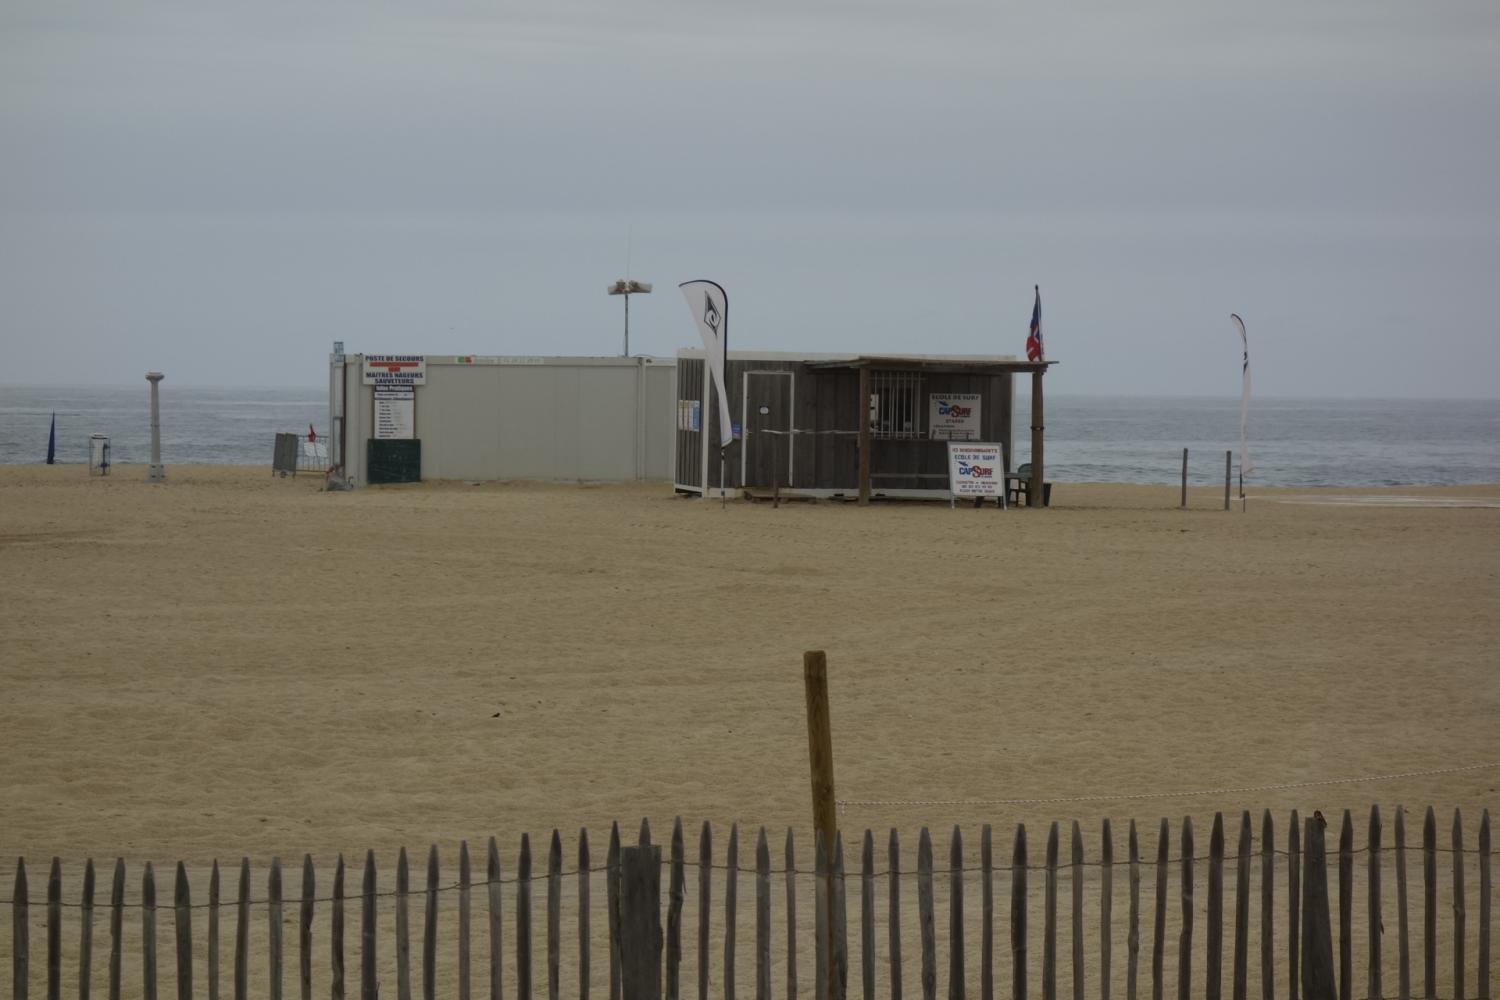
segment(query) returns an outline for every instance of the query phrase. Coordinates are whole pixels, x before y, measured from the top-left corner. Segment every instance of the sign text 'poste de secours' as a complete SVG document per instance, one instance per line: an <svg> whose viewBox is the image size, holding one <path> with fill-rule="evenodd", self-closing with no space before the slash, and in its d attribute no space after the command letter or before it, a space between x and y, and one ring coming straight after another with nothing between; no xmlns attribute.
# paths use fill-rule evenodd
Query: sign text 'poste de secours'
<svg viewBox="0 0 1500 1000"><path fill-rule="evenodd" d="M363 367L363 382L367 385L425 385L425 356L417 355L365 355Z"/></svg>

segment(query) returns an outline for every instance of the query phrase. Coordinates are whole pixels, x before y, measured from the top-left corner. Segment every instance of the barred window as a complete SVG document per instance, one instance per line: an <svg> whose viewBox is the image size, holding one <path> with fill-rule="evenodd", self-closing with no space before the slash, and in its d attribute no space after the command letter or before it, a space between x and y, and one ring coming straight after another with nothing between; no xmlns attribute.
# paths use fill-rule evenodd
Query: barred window
<svg viewBox="0 0 1500 1000"><path fill-rule="evenodd" d="M892 439L919 439L925 437L925 411L922 394L923 376L918 372L876 371L871 373L870 421L873 437Z"/></svg>

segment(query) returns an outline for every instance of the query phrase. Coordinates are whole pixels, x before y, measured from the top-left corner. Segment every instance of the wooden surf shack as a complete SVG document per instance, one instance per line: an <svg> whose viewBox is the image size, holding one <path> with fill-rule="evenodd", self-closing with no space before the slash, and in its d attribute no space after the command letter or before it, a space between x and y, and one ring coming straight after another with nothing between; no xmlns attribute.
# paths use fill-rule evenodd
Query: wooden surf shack
<svg viewBox="0 0 1500 1000"><path fill-rule="evenodd" d="M852 355L730 351L726 379L735 440L725 451L721 477L719 411L703 349L684 349L677 352L677 418L674 485L678 492L711 496L744 490L779 490L782 495L859 499L948 499L947 441L960 440L1001 444L1007 476L1015 471L1014 384L1016 374L1031 376L1029 497L1043 498L1044 463L1042 378L1050 362L1032 362L1009 356L941 355Z"/></svg>

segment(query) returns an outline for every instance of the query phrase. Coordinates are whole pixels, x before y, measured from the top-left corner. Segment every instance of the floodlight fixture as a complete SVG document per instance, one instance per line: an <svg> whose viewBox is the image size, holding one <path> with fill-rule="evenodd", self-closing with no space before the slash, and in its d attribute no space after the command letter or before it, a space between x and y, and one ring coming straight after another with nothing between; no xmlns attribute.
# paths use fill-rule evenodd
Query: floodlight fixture
<svg viewBox="0 0 1500 1000"><path fill-rule="evenodd" d="M628 279L621 279L610 285L606 291L611 295L619 295L624 297L624 333L623 356L629 356L629 295L634 294L646 294L652 291L651 283L644 282Z"/></svg>

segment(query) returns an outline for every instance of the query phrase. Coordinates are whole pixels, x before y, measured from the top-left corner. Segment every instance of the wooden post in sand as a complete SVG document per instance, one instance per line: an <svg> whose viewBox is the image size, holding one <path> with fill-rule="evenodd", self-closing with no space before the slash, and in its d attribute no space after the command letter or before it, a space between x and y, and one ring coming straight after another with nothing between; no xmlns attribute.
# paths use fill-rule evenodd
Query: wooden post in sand
<svg viewBox="0 0 1500 1000"><path fill-rule="evenodd" d="M833 853L837 832L837 824L826 657L825 651L817 650L804 652L804 679L814 820L822 848L819 860L823 871L832 871ZM825 904L829 914L833 914L835 879L829 878L818 886L830 895ZM835 972L830 962L827 970L829 997L835 996Z"/></svg>
<svg viewBox="0 0 1500 1000"><path fill-rule="evenodd" d="M1232 453L1232 450L1226 450L1226 466L1224 496L1224 510L1228 512L1231 508Z"/></svg>
<svg viewBox="0 0 1500 1000"><path fill-rule="evenodd" d="M1189 450L1185 447L1183 450L1181 472L1181 497L1180 504L1181 508L1186 509L1187 505L1187 480L1188 458Z"/></svg>
<svg viewBox="0 0 1500 1000"><path fill-rule="evenodd" d="M804 652L804 679L814 820L816 830L823 834L828 864L832 864L832 849L837 829L834 793L834 778L827 676L826 653L819 650Z"/></svg>

